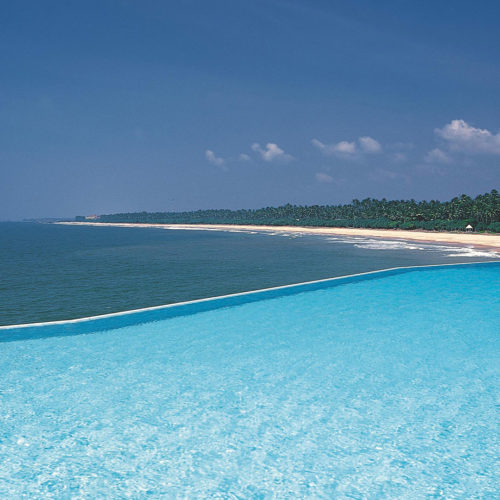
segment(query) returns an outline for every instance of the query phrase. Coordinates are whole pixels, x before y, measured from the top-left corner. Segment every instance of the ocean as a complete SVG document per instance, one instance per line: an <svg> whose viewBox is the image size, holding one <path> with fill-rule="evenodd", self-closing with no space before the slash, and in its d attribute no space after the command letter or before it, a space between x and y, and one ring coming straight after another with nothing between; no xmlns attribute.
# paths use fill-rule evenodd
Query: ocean
<svg viewBox="0 0 500 500"><path fill-rule="evenodd" d="M278 234L235 232L80 226L27 223L0 223L0 325L71 319L270 287L392 267L461 262L484 261L500 258L497 253L487 250L471 249L448 245L363 238L300 235L296 233Z"/></svg>

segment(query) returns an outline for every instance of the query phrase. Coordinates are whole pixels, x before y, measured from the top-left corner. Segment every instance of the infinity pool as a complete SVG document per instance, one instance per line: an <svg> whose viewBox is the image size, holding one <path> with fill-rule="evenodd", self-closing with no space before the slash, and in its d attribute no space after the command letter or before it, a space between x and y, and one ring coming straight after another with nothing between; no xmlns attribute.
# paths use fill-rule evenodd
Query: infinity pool
<svg viewBox="0 0 500 500"><path fill-rule="evenodd" d="M66 335L46 326L40 336L1 329L0 358L0 498L8 498L266 498L494 498L500 483L498 460L500 431L498 409L500 370L500 265L490 264L415 269L398 274L375 273L355 282L336 280L328 286L270 298L212 310L105 330L102 321L94 324L102 331Z"/></svg>

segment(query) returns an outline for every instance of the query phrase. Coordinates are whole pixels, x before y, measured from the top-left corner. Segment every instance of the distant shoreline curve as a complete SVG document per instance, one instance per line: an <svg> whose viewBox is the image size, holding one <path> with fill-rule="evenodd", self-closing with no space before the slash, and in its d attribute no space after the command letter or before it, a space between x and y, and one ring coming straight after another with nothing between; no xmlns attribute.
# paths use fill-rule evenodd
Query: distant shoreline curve
<svg viewBox="0 0 500 500"><path fill-rule="evenodd" d="M500 251L500 235L475 233L436 232L415 230L379 229L320 227L283 226L215 224L166 224L132 223L80 222L55 222L55 224L68 225L102 226L119 227L152 228L186 230L239 231L245 232L284 233L289 232L314 235L349 236L369 237L437 243L445 243L463 246L484 247Z"/></svg>

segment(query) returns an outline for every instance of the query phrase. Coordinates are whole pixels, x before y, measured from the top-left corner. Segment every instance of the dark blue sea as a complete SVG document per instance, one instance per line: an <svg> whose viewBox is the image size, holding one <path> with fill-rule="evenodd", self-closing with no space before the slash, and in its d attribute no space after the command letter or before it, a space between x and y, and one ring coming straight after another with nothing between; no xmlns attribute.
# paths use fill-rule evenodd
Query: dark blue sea
<svg viewBox="0 0 500 500"><path fill-rule="evenodd" d="M103 227L26 223L0 223L0 325L71 319L257 289L392 267L417 265L491 260L500 256L491 251L464 248L448 245L361 238L300 235L296 233L279 234L138 228Z"/></svg>

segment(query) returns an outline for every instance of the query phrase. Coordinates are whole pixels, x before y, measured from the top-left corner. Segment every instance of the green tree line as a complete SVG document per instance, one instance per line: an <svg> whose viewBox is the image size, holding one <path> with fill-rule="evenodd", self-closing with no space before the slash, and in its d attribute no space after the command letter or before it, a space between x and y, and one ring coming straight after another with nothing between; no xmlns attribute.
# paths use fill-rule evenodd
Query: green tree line
<svg viewBox="0 0 500 500"><path fill-rule="evenodd" d="M220 209L201 210L185 212L146 212L100 215L96 221L104 222L189 224L235 224L316 226L337 227L415 229L446 231L464 231L467 225L471 224L476 231L500 232L500 197L497 189L490 192L479 195L474 198L464 194L449 201L442 202L435 200L428 201L375 199L369 198L362 200L354 199L350 204L328 205L316 205L306 206L289 204L277 207L268 207L257 209L242 209L238 210ZM85 221L85 216L77 216L76 221Z"/></svg>

